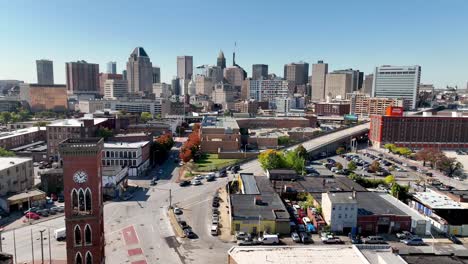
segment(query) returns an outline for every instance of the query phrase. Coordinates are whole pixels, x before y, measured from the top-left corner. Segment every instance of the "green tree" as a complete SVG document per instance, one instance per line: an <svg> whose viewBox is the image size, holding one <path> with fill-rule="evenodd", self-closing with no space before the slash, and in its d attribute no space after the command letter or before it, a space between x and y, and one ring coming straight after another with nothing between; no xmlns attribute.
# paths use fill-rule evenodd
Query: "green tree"
<svg viewBox="0 0 468 264"><path fill-rule="evenodd" d="M112 130L111 130L107 128L101 128L96 131L96 136L99 137L104 138L104 140L106 140L111 137L113 136L113 134Z"/></svg>
<svg viewBox="0 0 468 264"><path fill-rule="evenodd" d="M306 157L307 159L307 151L303 145L299 145L294 151L298 154L296 155L305 159Z"/></svg>
<svg viewBox="0 0 468 264"><path fill-rule="evenodd" d="M302 156L301 158L296 151L288 151L290 152L283 153L282 159L283 159L282 165L286 168L294 169L297 173L302 173L304 172L305 160Z"/></svg>
<svg viewBox="0 0 468 264"><path fill-rule="evenodd" d="M1 123L6 124L10 123L10 122L12 118L11 113L9 112L4 112L0 113L0 119Z"/></svg>
<svg viewBox="0 0 468 264"><path fill-rule="evenodd" d="M10 157L15 156L14 152L12 152L0 147L0 157Z"/></svg>
<svg viewBox="0 0 468 264"><path fill-rule="evenodd" d="M261 166L264 170L268 170L280 168L283 166L283 153L280 151L269 149L265 151L258 155L258 159L261 165Z"/></svg>
<svg viewBox="0 0 468 264"><path fill-rule="evenodd" d="M314 207L314 199L312 195L308 193L307 192L307 196L305 200L305 201L300 202L299 204L302 209L307 210L307 208Z"/></svg>
<svg viewBox="0 0 468 264"><path fill-rule="evenodd" d="M340 147L336 149L336 153L337 155L341 155L345 153L346 151L344 147Z"/></svg>
<svg viewBox="0 0 468 264"><path fill-rule="evenodd" d="M150 119L151 121L153 117L151 113L147 112L142 112L140 115L140 120L145 123L147 123Z"/></svg>
<svg viewBox="0 0 468 264"><path fill-rule="evenodd" d="M385 143L384 148L390 151L391 152L393 152L396 147L396 145L394 144L386 144Z"/></svg>
<svg viewBox="0 0 468 264"><path fill-rule="evenodd" d="M406 201L407 197L408 199L409 186L402 186L396 183L394 184L393 184L390 190L391 195L402 201Z"/></svg>
<svg viewBox="0 0 468 264"><path fill-rule="evenodd" d="M35 123L34 126L37 127L44 127L48 125L49 124L51 123L47 121L39 121Z"/></svg>
<svg viewBox="0 0 468 264"><path fill-rule="evenodd" d="M412 154L412 152L409 148L403 147L398 147L393 149L393 152L399 155L406 156L408 156Z"/></svg>
<svg viewBox="0 0 468 264"><path fill-rule="evenodd" d="M347 166L348 170L353 171L357 169L357 165L356 164L354 161L350 161Z"/></svg>
<svg viewBox="0 0 468 264"><path fill-rule="evenodd" d="M339 162L338 161L335 165L335 166L338 170L342 170L343 169L343 165Z"/></svg>
<svg viewBox="0 0 468 264"><path fill-rule="evenodd" d="M278 138L278 145L285 146L283 145L288 145L290 142L290 138L287 136L281 136L279 137Z"/></svg>
<svg viewBox="0 0 468 264"><path fill-rule="evenodd" d="M446 173L448 177L452 177L454 173L463 168L463 165L455 158L450 158L445 156L439 160L438 165L439 169Z"/></svg>
<svg viewBox="0 0 468 264"><path fill-rule="evenodd" d="M230 116L231 116L231 112L229 110L225 110L227 111L224 111L224 115L225 117Z"/></svg>
<svg viewBox="0 0 468 264"><path fill-rule="evenodd" d="M396 181L394 176L393 175L389 175L384 179L385 183L389 186L393 186L391 185L395 184Z"/></svg>

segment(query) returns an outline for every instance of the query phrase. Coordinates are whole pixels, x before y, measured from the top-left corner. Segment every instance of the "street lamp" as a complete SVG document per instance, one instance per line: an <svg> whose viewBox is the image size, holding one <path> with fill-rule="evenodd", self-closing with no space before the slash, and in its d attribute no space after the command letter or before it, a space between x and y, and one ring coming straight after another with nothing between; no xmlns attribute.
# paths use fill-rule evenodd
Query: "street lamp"
<svg viewBox="0 0 468 264"><path fill-rule="evenodd" d="M44 258L43 243L43 232L46 230L45 229L38 231L40 232L41 246L41 264L44 264ZM50 241L49 242L50 244Z"/></svg>

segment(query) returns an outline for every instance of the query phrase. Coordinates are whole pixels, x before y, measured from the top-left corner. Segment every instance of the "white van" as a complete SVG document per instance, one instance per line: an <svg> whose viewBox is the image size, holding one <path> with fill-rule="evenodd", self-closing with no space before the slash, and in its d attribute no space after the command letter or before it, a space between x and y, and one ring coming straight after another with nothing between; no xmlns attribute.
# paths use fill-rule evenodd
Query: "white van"
<svg viewBox="0 0 468 264"><path fill-rule="evenodd" d="M273 244L274 245L279 244L279 240L278 235L274 235L266 234L259 238L259 242L263 243L261 244L269 245Z"/></svg>
<svg viewBox="0 0 468 264"><path fill-rule="evenodd" d="M54 238L58 241L62 241L66 239L66 228L64 227L65 228L60 228L55 230L54 233Z"/></svg>
<svg viewBox="0 0 468 264"><path fill-rule="evenodd" d="M211 235L213 236L217 236L219 231L218 226L219 225L212 225L211 228Z"/></svg>

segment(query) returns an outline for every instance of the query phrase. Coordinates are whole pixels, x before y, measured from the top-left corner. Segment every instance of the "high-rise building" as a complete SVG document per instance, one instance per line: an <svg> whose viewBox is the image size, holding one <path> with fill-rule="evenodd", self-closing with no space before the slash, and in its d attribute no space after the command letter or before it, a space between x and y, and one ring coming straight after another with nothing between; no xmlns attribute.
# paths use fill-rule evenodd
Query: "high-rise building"
<svg viewBox="0 0 468 264"><path fill-rule="evenodd" d="M128 92L131 94L147 94L152 92L153 76L153 69L152 64L149 57L146 52L142 47L136 47L130 55L127 65Z"/></svg>
<svg viewBox="0 0 468 264"><path fill-rule="evenodd" d="M407 99L412 103L404 108L414 109L416 108L421 74L421 67L417 65L413 66L396 66L384 65L386 66L376 67L375 69L373 83L372 97L402 98Z"/></svg>
<svg viewBox="0 0 468 264"><path fill-rule="evenodd" d="M37 84L46 85L52 85L54 84L53 63L52 61L43 59L44 60L36 60L37 72Z"/></svg>
<svg viewBox="0 0 468 264"><path fill-rule="evenodd" d="M166 98L169 98L171 95L171 85L166 83L154 83L153 86L153 95L154 93L156 97Z"/></svg>
<svg viewBox="0 0 468 264"><path fill-rule="evenodd" d="M326 75L325 94L327 101L332 99L339 98L344 99L347 93L351 93L352 91L352 75L347 73L330 73Z"/></svg>
<svg viewBox="0 0 468 264"><path fill-rule="evenodd" d="M160 83L161 81L160 71L160 67L153 67L152 70L152 81L153 85L155 83Z"/></svg>
<svg viewBox="0 0 468 264"><path fill-rule="evenodd" d="M102 73L99 74L99 79L100 95L104 95L106 93L104 92L105 82L108 80L123 80L123 76L120 74Z"/></svg>
<svg viewBox="0 0 468 264"><path fill-rule="evenodd" d="M244 72L242 68L237 66L231 66L224 69L224 77L231 85L240 90L242 83L244 79Z"/></svg>
<svg viewBox="0 0 468 264"><path fill-rule="evenodd" d="M363 73L362 73L358 70L348 69L344 69L346 70L337 70L332 73L342 73L349 74L351 75L352 83L352 91L357 91L362 88L363 78Z"/></svg>
<svg viewBox="0 0 468 264"><path fill-rule="evenodd" d="M276 99L275 97L276 111L278 113L289 113L291 108L291 98L287 97L277 97Z"/></svg>
<svg viewBox="0 0 468 264"><path fill-rule="evenodd" d="M179 78L175 77L171 82L172 92L173 94L178 96L183 94L181 92Z"/></svg>
<svg viewBox="0 0 468 264"><path fill-rule="evenodd" d="M114 99L124 97L127 95L128 91L128 82L125 80L109 79L104 82L104 98L109 99Z"/></svg>
<svg viewBox="0 0 468 264"><path fill-rule="evenodd" d="M268 65L264 64L253 64L252 67L252 79L256 80L267 79L268 79Z"/></svg>
<svg viewBox="0 0 468 264"><path fill-rule="evenodd" d="M69 263L105 263L104 249L105 245L103 212L102 175L101 167L103 147L103 138L70 138L60 144L60 153L63 159L63 175L65 202L66 252L67 250L67 258Z"/></svg>
<svg viewBox="0 0 468 264"><path fill-rule="evenodd" d="M260 102L263 101L269 102L270 108L276 108L276 104L275 101L277 97L283 98L291 96L291 91L295 84L291 81L283 80L246 80L247 84L246 89L248 93L249 99L253 99Z"/></svg>
<svg viewBox="0 0 468 264"><path fill-rule="evenodd" d="M177 56L177 77L180 79L185 79L189 80L192 78L193 72L193 57L191 56Z"/></svg>
<svg viewBox="0 0 468 264"><path fill-rule="evenodd" d="M370 95L372 93L373 77L375 75L371 74L369 74L365 76L365 78L362 89L361 88L362 93Z"/></svg>
<svg viewBox="0 0 468 264"><path fill-rule="evenodd" d="M284 78L285 80L294 82L295 85L302 85L307 84L308 80L308 78L309 64L304 62L300 62L298 63L294 63L286 64L284 67Z"/></svg>
<svg viewBox="0 0 468 264"><path fill-rule="evenodd" d="M223 51L220 51L218 56L217 59L217 66L221 68L222 69L226 68L226 61Z"/></svg>
<svg viewBox="0 0 468 264"><path fill-rule="evenodd" d="M328 64L323 62L324 61L318 61L317 63L312 65L311 89L311 99L314 101L321 101L325 100L325 92L326 76L328 73Z"/></svg>
<svg viewBox="0 0 468 264"><path fill-rule="evenodd" d="M71 62L66 62L66 82L67 88L69 93L74 94L100 94L99 79L99 64L89 63L83 61Z"/></svg>
<svg viewBox="0 0 468 264"><path fill-rule="evenodd" d="M404 103L404 99L386 98L381 98L371 97L367 94L361 93L352 93L347 95L347 99L350 101L350 113L361 116L380 115L385 115L387 108L391 106L398 107L403 107Z"/></svg>
<svg viewBox="0 0 468 264"><path fill-rule="evenodd" d="M212 93L214 89L214 84L217 82L213 82L212 78L207 77L203 75L197 75L195 78L196 90L196 94L199 95L204 95L211 96Z"/></svg>
<svg viewBox="0 0 468 264"><path fill-rule="evenodd" d="M107 73L110 74L116 74L117 72L117 65L115 61L111 61L106 64L107 68Z"/></svg>

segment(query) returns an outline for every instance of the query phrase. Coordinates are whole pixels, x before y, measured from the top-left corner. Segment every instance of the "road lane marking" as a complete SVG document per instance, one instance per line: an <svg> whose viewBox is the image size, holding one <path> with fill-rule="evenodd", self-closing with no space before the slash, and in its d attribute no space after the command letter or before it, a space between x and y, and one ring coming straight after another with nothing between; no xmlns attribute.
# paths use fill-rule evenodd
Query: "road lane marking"
<svg viewBox="0 0 468 264"><path fill-rule="evenodd" d="M136 248L128 250L128 255L131 256L139 255L143 255L143 252L141 248Z"/></svg>
<svg viewBox="0 0 468 264"><path fill-rule="evenodd" d="M127 227L122 229L122 234L124 238L126 245L138 244L139 242L139 240L133 225Z"/></svg>

